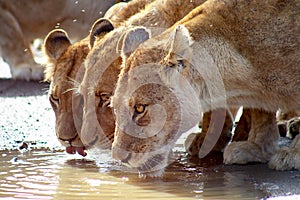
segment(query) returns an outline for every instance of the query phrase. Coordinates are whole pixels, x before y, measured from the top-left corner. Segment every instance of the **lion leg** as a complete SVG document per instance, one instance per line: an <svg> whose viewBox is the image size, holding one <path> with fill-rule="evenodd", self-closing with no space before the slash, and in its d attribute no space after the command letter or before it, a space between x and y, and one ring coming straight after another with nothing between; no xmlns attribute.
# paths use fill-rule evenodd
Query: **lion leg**
<svg viewBox="0 0 300 200"><path fill-rule="evenodd" d="M0 8L0 22L1 26L0 33L0 53L4 60L9 64L12 76L14 79L29 80L42 80L43 76L43 68L38 64L34 61L29 45L29 42L26 40L21 28L17 21L12 14Z"/></svg>
<svg viewBox="0 0 300 200"><path fill-rule="evenodd" d="M248 141L234 142L230 143L224 150L224 164L245 164L249 162L266 162L270 159L272 155L274 155L278 147L279 131L276 122L276 118L275 113L256 109L251 109L251 129L249 133Z"/></svg>
<svg viewBox="0 0 300 200"><path fill-rule="evenodd" d="M272 156L270 161L269 163L269 167L273 169L280 170L288 170L295 169L300 170L300 135L298 134L293 140L289 147L283 147Z"/></svg>
<svg viewBox="0 0 300 200"><path fill-rule="evenodd" d="M205 138L208 134L212 134L212 131L214 131L214 127L209 127L211 126L215 126L212 124L214 124L211 120L212 112L214 112L215 111L212 111L204 113L203 118L202 125L202 129L200 133L193 133L188 136L186 140L185 145L186 150L190 155L194 156L198 156L203 143ZM211 151L214 152L221 152L231 139L231 131L233 124L233 120L231 115L227 110L226 112L225 121L223 127L222 132L219 138L211 138L216 140L218 140L217 141Z"/></svg>
<svg viewBox="0 0 300 200"><path fill-rule="evenodd" d="M232 141L246 141L248 138L251 127L251 109L243 108L243 111L241 116L234 131L233 138L232 136Z"/></svg>

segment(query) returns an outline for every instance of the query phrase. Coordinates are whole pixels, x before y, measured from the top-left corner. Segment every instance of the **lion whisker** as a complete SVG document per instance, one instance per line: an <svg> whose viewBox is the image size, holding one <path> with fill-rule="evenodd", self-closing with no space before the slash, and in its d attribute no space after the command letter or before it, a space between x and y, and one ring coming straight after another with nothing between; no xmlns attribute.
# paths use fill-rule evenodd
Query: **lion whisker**
<svg viewBox="0 0 300 200"><path fill-rule="evenodd" d="M76 87L72 88L70 88L66 90L61 94L64 94L70 92L75 92L73 93L77 95L78 94L79 94L78 88Z"/></svg>
<svg viewBox="0 0 300 200"><path fill-rule="evenodd" d="M74 84L75 86L79 86L81 83L75 79L70 77L69 76L67 82Z"/></svg>
<svg viewBox="0 0 300 200"><path fill-rule="evenodd" d="M41 94L45 95L49 93L50 89L45 87L45 88L42 89L42 91L43 93Z"/></svg>

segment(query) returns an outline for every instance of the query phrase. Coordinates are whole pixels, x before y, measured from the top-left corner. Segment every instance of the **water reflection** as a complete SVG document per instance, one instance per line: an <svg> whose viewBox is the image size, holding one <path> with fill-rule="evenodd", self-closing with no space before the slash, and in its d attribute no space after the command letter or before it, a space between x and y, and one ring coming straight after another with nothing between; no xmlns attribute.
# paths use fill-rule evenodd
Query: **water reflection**
<svg viewBox="0 0 300 200"><path fill-rule="evenodd" d="M109 153L103 153L96 156L99 159L89 158L82 158L72 155L66 155L63 151L37 150L32 150L23 153L19 151L1 151L0 179L0 197L12 197L18 199L128 199L145 199L149 198L166 199L249 199L266 197L268 194L257 188L249 176L243 172L231 172L225 171L220 167L209 167L201 165L189 158L182 152L176 153L176 161L168 167L167 171L162 179L147 179L139 178L137 174L126 173L119 171L120 165L116 162L110 159ZM219 161L218 156L208 159L205 165L217 165Z"/></svg>

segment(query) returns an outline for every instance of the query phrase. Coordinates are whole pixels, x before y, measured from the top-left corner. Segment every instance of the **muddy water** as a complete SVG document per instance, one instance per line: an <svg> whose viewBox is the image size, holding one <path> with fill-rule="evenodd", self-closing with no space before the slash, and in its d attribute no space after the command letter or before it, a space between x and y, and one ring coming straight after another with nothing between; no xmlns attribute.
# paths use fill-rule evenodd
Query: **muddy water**
<svg viewBox="0 0 300 200"><path fill-rule="evenodd" d="M47 86L38 83L16 82L0 79L0 199L265 199L271 197L289 199L300 199L300 171L277 172L269 169L266 164L256 164L244 166L222 166L222 155L215 155L204 160L200 161L189 158L184 151L183 145L184 137L179 141L174 151L174 161L167 169L163 179L145 179L137 174L122 172L120 164L111 159L110 152L97 150L90 150L87 157L83 158L78 155L70 155L66 154L56 139L54 131L54 115L44 91ZM19 150L24 142L28 145L28 149Z"/></svg>
<svg viewBox="0 0 300 200"><path fill-rule="evenodd" d="M247 174L239 173L232 173L199 167L189 164L183 155L177 154L178 160L172 165L168 169L163 179L157 180L152 180L139 178L137 174L128 174L117 170L119 164L109 159L109 153L102 153L96 161L92 159L69 156L60 151L40 150L37 149L26 152L12 151L1 151L0 184L0 197L11 197L25 199L146 199L150 198L163 199L233 199L231 198L246 199L261 198L268 195L261 190L256 188Z"/></svg>

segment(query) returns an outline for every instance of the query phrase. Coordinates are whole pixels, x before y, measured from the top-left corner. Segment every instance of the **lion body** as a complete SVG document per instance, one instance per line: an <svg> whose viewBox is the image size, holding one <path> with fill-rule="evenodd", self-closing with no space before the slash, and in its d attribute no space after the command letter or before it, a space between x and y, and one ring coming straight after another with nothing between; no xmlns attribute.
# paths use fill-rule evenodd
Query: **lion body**
<svg viewBox="0 0 300 200"><path fill-rule="evenodd" d="M125 160L132 166L141 170L154 171L161 171L166 165L169 153L177 138L184 132L196 124L200 117L199 110L204 112L226 106L233 107L242 105L248 108L256 108L251 110L251 128L247 141L232 143L225 148L224 155L225 164L237 163L242 164L250 162L265 162L271 160L272 167L278 169L300 169L299 156L296 143L283 153L277 150L277 141L279 137L275 114L278 108L288 111L296 110L299 105L300 81L299 64L300 40L298 36L300 29L299 0L287 1L270 0L264 1L228 1L212 0L206 2L191 12L184 18L162 34L143 43L132 53L124 58L124 63L113 99L117 119L122 118L124 122L116 130L116 137L113 146L113 154L117 159ZM154 120L160 116L163 111L158 112L154 106L158 104L164 106L166 114L166 118L160 132L153 136L145 138L137 137L145 134L150 135L151 127L160 124ZM138 33L132 33L131 38L140 38L147 35L147 30ZM141 121L146 121L141 128L125 128ZM144 82L143 89L131 91L139 81ZM140 78L138 73L142 69L149 72L147 76ZM130 49L130 44L124 44L123 49ZM164 86L159 86L152 83L157 82ZM137 111L141 104L143 109ZM129 112L128 116L124 115L125 111ZM184 84L186 80L189 84Z"/></svg>

